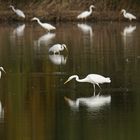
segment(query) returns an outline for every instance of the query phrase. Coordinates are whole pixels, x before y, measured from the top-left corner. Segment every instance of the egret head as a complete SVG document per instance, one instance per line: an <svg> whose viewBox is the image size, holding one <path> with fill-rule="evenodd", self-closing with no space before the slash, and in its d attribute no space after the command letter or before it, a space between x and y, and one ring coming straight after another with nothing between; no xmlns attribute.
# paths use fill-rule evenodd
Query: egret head
<svg viewBox="0 0 140 140"><path fill-rule="evenodd" d="M34 21L39 19L36 17L32 18L31 21Z"/></svg>
<svg viewBox="0 0 140 140"><path fill-rule="evenodd" d="M13 8L15 6L10 5L9 8Z"/></svg>
<svg viewBox="0 0 140 140"><path fill-rule="evenodd" d="M123 9L122 8L121 13L123 13L127 10Z"/></svg>
<svg viewBox="0 0 140 140"><path fill-rule="evenodd" d="M70 81L74 78L79 77L77 75L73 75L69 77L64 83L65 84Z"/></svg>
<svg viewBox="0 0 140 140"><path fill-rule="evenodd" d="M91 10L91 8L95 8L94 4L93 6L92 4L90 7Z"/></svg>
<svg viewBox="0 0 140 140"><path fill-rule="evenodd" d="M65 44L60 45L64 48L63 49L65 48L68 53L68 50Z"/></svg>
<svg viewBox="0 0 140 140"><path fill-rule="evenodd" d="M3 67L0 67L0 70L6 73Z"/></svg>

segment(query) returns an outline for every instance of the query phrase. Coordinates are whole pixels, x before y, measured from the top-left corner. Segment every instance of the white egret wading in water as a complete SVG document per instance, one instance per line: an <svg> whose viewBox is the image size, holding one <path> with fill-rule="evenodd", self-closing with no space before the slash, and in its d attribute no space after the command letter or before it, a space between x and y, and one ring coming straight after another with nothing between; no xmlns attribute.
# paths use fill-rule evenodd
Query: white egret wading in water
<svg viewBox="0 0 140 140"><path fill-rule="evenodd" d="M12 10L17 14L17 16L24 18L25 18L25 14L23 13L24 12L18 9L15 9L14 6L10 5L9 7L13 9Z"/></svg>
<svg viewBox="0 0 140 140"><path fill-rule="evenodd" d="M85 19L89 16L90 16L92 12L92 8L96 8L94 7L96 6L92 5L89 7L89 11L85 11L78 15L77 18L78 19Z"/></svg>
<svg viewBox="0 0 140 140"><path fill-rule="evenodd" d="M49 53L53 52L51 53L56 54L60 54L60 51L63 51L65 48L68 53L68 50L65 44L56 44L54 45L49 49Z"/></svg>
<svg viewBox="0 0 140 140"><path fill-rule="evenodd" d="M52 25L47 23L43 23L36 17L35 17L31 19L33 20L31 21L37 21L39 25L50 32L51 30L55 30L57 28L53 26Z"/></svg>
<svg viewBox="0 0 140 140"><path fill-rule="evenodd" d="M128 14L124 8L123 10L122 8L121 13L123 13L123 16L131 21L134 19L136 19L136 16L132 15L134 14L129 13Z"/></svg>
<svg viewBox="0 0 140 140"><path fill-rule="evenodd" d="M0 77L1 79L2 71L6 73L3 67L0 67Z"/></svg>
<svg viewBox="0 0 140 140"><path fill-rule="evenodd" d="M63 84L65 84L71 80L75 78L77 82L87 82L93 84L94 90L94 96L95 94L95 85L96 85L101 89L100 85L98 84L108 83L112 82L111 81L109 77L107 77L107 78L101 75L95 74L91 74L87 75L84 79L79 79L78 75L74 75L70 76L66 82Z"/></svg>

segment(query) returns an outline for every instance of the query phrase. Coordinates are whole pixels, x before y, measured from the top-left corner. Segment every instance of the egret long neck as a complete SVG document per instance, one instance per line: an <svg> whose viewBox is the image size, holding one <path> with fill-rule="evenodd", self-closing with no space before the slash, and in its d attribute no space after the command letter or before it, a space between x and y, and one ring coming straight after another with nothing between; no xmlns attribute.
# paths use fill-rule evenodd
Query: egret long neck
<svg viewBox="0 0 140 140"><path fill-rule="evenodd" d="M126 12L124 9L123 14L125 17Z"/></svg>
<svg viewBox="0 0 140 140"><path fill-rule="evenodd" d="M12 5L11 7L14 12L16 11L14 7Z"/></svg>
<svg viewBox="0 0 140 140"><path fill-rule="evenodd" d="M93 7L88 8L91 10L88 12L92 13L92 9Z"/></svg>
<svg viewBox="0 0 140 140"><path fill-rule="evenodd" d="M76 78L76 81L81 82L87 82L86 79L87 78L81 79L80 80L78 76L74 77Z"/></svg>
<svg viewBox="0 0 140 140"><path fill-rule="evenodd" d="M42 24L38 18L36 19L39 24L42 25Z"/></svg>

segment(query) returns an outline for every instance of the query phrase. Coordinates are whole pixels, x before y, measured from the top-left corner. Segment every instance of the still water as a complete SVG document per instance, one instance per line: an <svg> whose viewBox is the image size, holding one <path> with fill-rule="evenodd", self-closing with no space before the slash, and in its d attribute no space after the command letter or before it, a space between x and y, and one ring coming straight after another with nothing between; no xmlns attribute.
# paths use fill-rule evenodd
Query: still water
<svg viewBox="0 0 140 140"><path fill-rule="evenodd" d="M56 31L49 33L45 32L37 23L30 23L26 24L18 23L4 23L0 25L0 66L3 66L6 72L2 74L0 81L0 139L3 140L98 140L140 140L140 134L140 63L140 23L132 23L130 24L126 22L122 23L114 22L92 23L86 23L51 23L57 27ZM102 90L100 91L98 87L96 87L96 96L93 96L94 91L92 85L88 83L79 83L74 80L71 81L65 85L64 84L68 77L75 74L79 75L80 79L91 73L96 73L111 78L111 83L101 85ZM68 52L65 50L56 54L50 54L49 49L56 43L66 44Z"/></svg>

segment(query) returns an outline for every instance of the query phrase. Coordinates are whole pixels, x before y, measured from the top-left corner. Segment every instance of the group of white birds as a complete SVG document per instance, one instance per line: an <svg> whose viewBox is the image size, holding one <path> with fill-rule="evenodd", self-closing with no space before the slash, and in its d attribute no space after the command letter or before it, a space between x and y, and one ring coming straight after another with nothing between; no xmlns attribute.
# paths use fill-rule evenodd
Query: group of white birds
<svg viewBox="0 0 140 140"><path fill-rule="evenodd" d="M37 21L39 25L50 32L51 30L55 30L57 28L52 25L48 23L43 23L38 19L40 18L35 17L30 20L35 21ZM90 16L92 13L93 9L95 9L95 6L94 5L90 5L89 10L90 11L84 11L77 16L77 19L83 19L81 20L85 19L86 21L86 18ZM129 13L128 14L124 8L123 10L122 8L121 13L123 13L123 16L131 21L134 19L136 19L136 16L132 15L134 14ZM11 5L8 7L12 8L12 9L17 15L18 16L22 18L25 18L25 16L24 12L19 9L15 9L14 6Z"/></svg>
<svg viewBox="0 0 140 140"><path fill-rule="evenodd" d="M112 82L111 81L110 78L107 77L107 78L103 76L96 74L89 74L88 76L83 79L78 79L80 78L76 75L73 75L69 77L67 81L64 83L66 83L71 80L75 78L77 80L75 81L82 82L87 82L92 83L94 87L94 92L95 90L95 85L97 85L101 90L101 86L100 88L99 84L108 83ZM43 23L38 19L40 18L35 17L30 20L35 21L37 21L39 25L45 29L50 32L51 30L55 30L57 28L52 25L47 23ZM82 19L82 20L87 18L88 17L92 14L93 9L95 9L95 7L96 6L92 5L89 7L89 11L85 11L81 13L77 16L77 19ZM58 44L54 45L51 49L50 47L49 53L50 52L52 51L55 55L55 53L60 52L60 50L62 50L66 49L67 51L67 48L65 44ZM136 19L136 15L135 17L133 14L125 12L127 11L123 9L122 8L121 13L123 13L123 16L131 21L134 19ZM12 9L19 17L24 18L25 18L25 14L23 13L24 12L18 9L15 9L14 6L10 5L10 9L11 7Z"/></svg>

